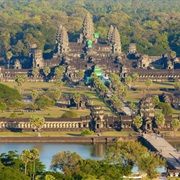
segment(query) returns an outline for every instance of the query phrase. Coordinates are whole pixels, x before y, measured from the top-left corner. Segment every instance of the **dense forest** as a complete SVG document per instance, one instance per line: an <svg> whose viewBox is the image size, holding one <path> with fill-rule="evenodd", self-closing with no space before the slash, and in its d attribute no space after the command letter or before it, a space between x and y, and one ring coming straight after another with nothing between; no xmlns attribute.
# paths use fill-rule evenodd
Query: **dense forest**
<svg viewBox="0 0 180 180"><path fill-rule="evenodd" d="M180 55L180 0L97 0L58 0L54 1L50 0L0 0L0 56L2 56L10 50L15 56L20 55L28 55L28 50L31 44L36 43L40 49L42 49L44 53L49 53L54 51L55 47L55 39L58 26L61 24L65 25L68 31L70 41L76 41L79 33L81 32L82 24L85 14L89 11L92 15L96 32L100 33L100 40L105 41L108 28L110 24L117 26L118 29L121 35L121 40L124 52L126 52L129 44L133 42L137 44L138 51L144 53L151 55L159 55L171 49L176 52L179 57Z"/></svg>

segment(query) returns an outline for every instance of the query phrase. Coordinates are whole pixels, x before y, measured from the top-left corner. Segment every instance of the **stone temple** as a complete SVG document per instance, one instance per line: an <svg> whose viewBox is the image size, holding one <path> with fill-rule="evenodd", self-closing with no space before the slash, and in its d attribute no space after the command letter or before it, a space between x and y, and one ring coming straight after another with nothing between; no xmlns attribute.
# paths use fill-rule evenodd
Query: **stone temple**
<svg viewBox="0 0 180 180"><path fill-rule="evenodd" d="M95 32L92 17L89 13L87 13L82 24L82 30L76 42L69 42L68 33L65 26L59 25L56 36L56 52L54 52L53 57L49 59L43 59L43 53L34 43L30 48L28 57L16 58L12 58L9 60L5 59L0 65L0 81L13 81L18 73L19 74L28 76L28 81L53 81L54 77L54 68L60 65L64 66L66 70L65 75L69 80L76 82L77 80L77 74L80 69L84 72L84 78L89 77L92 72L96 69L101 69L102 74L107 77L109 73L117 73L121 78L125 78L128 74L130 75L135 72L139 74L139 81L145 81L148 77L154 81L180 81L180 58L174 57L170 51L160 56L150 56L137 52L136 44L130 43L128 53L122 52L121 37L117 27L110 25L106 38L106 42L102 42L99 37L99 34ZM51 67L51 73L44 80L42 69L46 66ZM34 80L32 73L32 68L36 68L40 69L38 76Z"/></svg>

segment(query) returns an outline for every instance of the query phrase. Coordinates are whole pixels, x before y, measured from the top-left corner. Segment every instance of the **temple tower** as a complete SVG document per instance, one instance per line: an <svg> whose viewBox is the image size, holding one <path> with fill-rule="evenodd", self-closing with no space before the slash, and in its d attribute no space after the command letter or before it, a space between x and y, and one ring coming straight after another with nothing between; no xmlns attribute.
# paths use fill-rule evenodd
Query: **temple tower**
<svg viewBox="0 0 180 180"><path fill-rule="evenodd" d="M90 14L91 13L87 13L85 18L83 22L82 35L83 33L82 43L85 43L89 40L94 41L94 26L92 18Z"/></svg>
<svg viewBox="0 0 180 180"><path fill-rule="evenodd" d="M129 54L135 54L137 52L136 48L136 44L135 43L131 43L129 46Z"/></svg>
<svg viewBox="0 0 180 180"><path fill-rule="evenodd" d="M58 54L66 54L69 50L69 40L67 31L65 27L61 25L60 24L56 38L56 42L58 46Z"/></svg>
<svg viewBox="0 0 180 180"><path fill-rule="evenodd" d="M44 63L43 54L42 50L38 49L36 44L32 44L30 49L29 52L29 57L33 58L32 59L32 68L42 68L44 67Z"/></svg>
<svg viewBox="0 0 180 180"><path fill-rule="evenodd" d="M114 28L111 24L106 37L106 42L109 44L113 43L112 42L112 37L114 29Z"/></svg>
<svg viewBox="0 0 180 180"><path fill-rule="evenodd" d="M120 35L118 29L115 27L113 31L112 38L111 42L112 40L112 53L115 54L121 54L121 46Z"/></svg>

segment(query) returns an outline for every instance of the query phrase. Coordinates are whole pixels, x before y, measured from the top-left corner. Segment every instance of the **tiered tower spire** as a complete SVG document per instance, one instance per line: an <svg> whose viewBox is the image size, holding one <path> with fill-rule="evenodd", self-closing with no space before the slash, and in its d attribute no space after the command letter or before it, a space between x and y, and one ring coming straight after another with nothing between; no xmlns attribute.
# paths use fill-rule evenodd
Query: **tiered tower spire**
<svg viewBox="0 0 180 180"><path fill-rule="evenodd" d="M108 44L110 44L112 40L113 30L114 32L114 28L111 24L109 29L108 32L108 33L106 37L106 40Z"/></svg>
<svg viewBox="0 0 180 180"><path fill-rule="evenodd" d="M56 38L57 46L58 44L58 53L62 54L63 53L67 53L69 49L69 40L67 31L65 27L61 25L60 24Z"/></svg>
<svg viewBox="0 0 180 180"><path fill-rule="evenodd" d="M85 18L83 22L83 26L82 30L83 32L82 31L83 37L83 43L86 43L87 41L88 40L92 40L93 42L94 38L94 26L92 18L90 14L91 13L87 13Z"/></svg>
<svg viewBox="0 0 180 180"><path fill-rule="evenodd" d="M111 39L112 45L112 52L116 54L120 54L121 52L121 46L120 35L118 30L115 26L113 32L112 37L112 41Z"/></svg>

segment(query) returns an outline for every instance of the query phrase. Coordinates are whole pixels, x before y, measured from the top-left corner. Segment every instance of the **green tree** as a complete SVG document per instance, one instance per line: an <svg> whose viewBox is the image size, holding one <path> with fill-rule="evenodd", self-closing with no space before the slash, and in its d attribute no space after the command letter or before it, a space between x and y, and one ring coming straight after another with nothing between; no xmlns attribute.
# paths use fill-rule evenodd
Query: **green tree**
<svg viewBox="0 0 180 180"><path fill-rule="evenodd" d="M134 87L135 85L135 83L138 82L139 78L139 74L137 73L133 73L132 76L132 80Z"/></svg>
<svg viewBox="0 0 180 180"><path fill-rule="evenodd" d="M35 79L39 73L39 69L37 68L33 68L32 70L32 74Z"/></svg>
<svg viewBox="0 0 180 180"><path fill-rule="evenodd" d="M40 132L43 127L45 123L45 119L43 117L35 115L34 115L30 117L30 122L31 126L39 138L41 136L40 133Z"/></svg>
<svg viewBox="0 0 180 180"><path fill-rule="evenodd" d="M175 90L180 91L180 82L176 82L174 85Z"/></svg>
<svg viewBox="0 0 180 180"><path fill-rule="evenodd" d="M122 166L131 166L132 169L133 165L138 164L138 160L139 161L141 156L148 151L147 149L138 142L134 141L121 141L109 147L108 148L105 154L105 160L109 163L116 164Z"/></svg>
<svg viewBox="0 0 180 180"><path fill-rule="evenodd" d="M37 108L45 108L53 106L55 103L55 101L47 96L45 95L43 95L39 97L35 100L35 104L39 107Z"/></svg>
<svg viewBox="0 0 180 180"><path fill-rule="evenodd" d="M158 95L153 95L152 98L155 105L158 106L160 102Z"/></svg>
<svg viewBox="0 0 180 180"><path fill-rule="evenodd" d="M37 98L39 93L38 92L37 90L32 90L30 94L33 101Z"/></svg>
<svg viewBox="0 0 180 180"><path fill-rule="evenodd" d="M11 51L8 51L6 54L6 58L9 60L12 58L13 54Z"/></svg>
<svg viewBox="0 0 180 180"><path fill-rule="evenodd" d="M153 83L151 79L148 78L145 82L146 87L147 85L148 91L149 93L149 88L151 87Z"/></svg>
<svg viewBox="0 0 180 180"><path fill-rule="evenodd" d="M161 167L165 165L165 163L163 159L158 155L154 153L149 153L145 152L147 153L142 154L140 158L140 160L139 160L137 165L139 169L147 173L147 176L151 179L156 178L158 174L157 169L159 167Z"/></svg>
<svg viewBox="0 0 180 180"><path fill-rule="evenodd" d="M63 78L63 74L65 70L66 69L62 66L58 66L60 67L56 67L54 73L55 74L57 79L60 80Z"/></svg>
<svg viewBox="0 0 180 180"><path fill-rule="evenodd" d="M121 92L121 98L124 100L127 95L128 92L127 88L124 87Z"/></svg>
<svg viewBox="0 0 180 180"><path fill-rule="evenodd" d="M117 86L120 82L120 77L117 75L113 73L110 73L109 78L111 82L111 87L114 89L116 89Z"/></svg>
<svg viewBox="0 0 180 180"><path fill-rule="evenodd" d="M15 104L13 103L18 100L18 101L22 100L22 98L18 91L15 89L11 88L8 86L1 83L0 84L0 101L6 103L9 108L9 105Z"/></svg>
<svg viewBox="0 0 180 180"><path fill-rule="evenodd" d="M139 128L142 126L143 122L142 117L138 115L139 116L137 116L133 119L133 123L139 132Z"/></svg>
<svg viewBox="0 0 180 180"><path fill-rule="evenodd" d="M7 108L7 104L3 102L0 102L0 109L3 113Z"/></svg>
<svg viewBox="0 0 180 180"><path fill-rule="evenodd" d="M60 152L54 155L51 162L51 168L56 171L58 170L58 169L63 171L66 175L73 175L71 174L76 173L80 171L79 166L79 161L82 161L82 159L78 154L74 152L72 153L69 151L63 151L65 152Z"/></svg>
<svg viewBox="0 0 180 180"><path fill-rule="evenodd" d="M20 156L20 157L24 164L24 173L26 176L27 172L27 165L30 161L30 159L31 155L30 150L23 150Z"/></svg>
<svg viewBox="0 0 180 180"><path fill-rule="evenodd" d="M133 110L137 109L136 108L136 106L132 101L129 105L129 107Z"/></svg>
<svg viewBox="0 0 180 180"><path fill-rule="evenodd" d="M170 105L168 103L160 102L158 106L162 109L162 114L167 115L173 114L172 113L172 109Z"/></svg>
<svg viewBox="0 0 180 180"><path fill-rule="evenodd" d="M174 132L178 130L180 127L180 121L177 119L173 119L170 124L171 127Z"/></svg>
<svg viewBox="0 0 180 180"><path fill-rule="evenodd" d="M35 149L30 150L30 154L31 154L30 158L30 162L33 163L32 174L32 179L35 180L36 168L36 160L38 159L40 154L39 155L39 150L34 148Z"/></svg>
<svg viewBox="0 0 180 180"><path fill-rule="evenodd" d="M17 82L17 85L21 87L22 87L23 84L27 82L27 76L23 75L17 75L15 78L15 82Z"/></svg>
<svg viewBox="0 0 180 180"><path fill-rule="evenodd" d="M130 89L131 86L132 78L129 74L125 79L125 82Z"/></svg>
<svg viewBox="0 0 180 180"><path fill-rule="evenodd" d="M77 118L78 116L76 112L72 111L66 111L66 112L62 114L61 118Z"/></svg>
<svg viewBox="0 0 180 180"><path fill-rule="evenodd" d="M45 76L48 76L51 71L51 69L47 66L46 65L43 69L43 74L44 72Z"/></svg>
<svg viewBox="0 0 180 180"><path fill-rule="evenodd" d="M77 107L77 110L79 108L80 98L80 94L78 93L74 93L72 97Z"/></svg>
<svg viewBox="0 0 180 180"><path fill-rule="evenodd" d="M165 121L164 115L161 113L157 113L159 114L156 114L155 118L155 122L158 128L160 129L164 127Z"/></svg>
<svg viewBox="0 0 180 180"><path fill-rule="evenodd" d="M83 70L79 70L77 74L77 75L80 82L84 77L84 71Z"/></svg>
<svg viewBox="0 0 180 180"><path fill-rule="evenodd" d="M55 83L55 84L58 88L62 88L63 84L63 81L61 80L57 80Z"/></svg>

